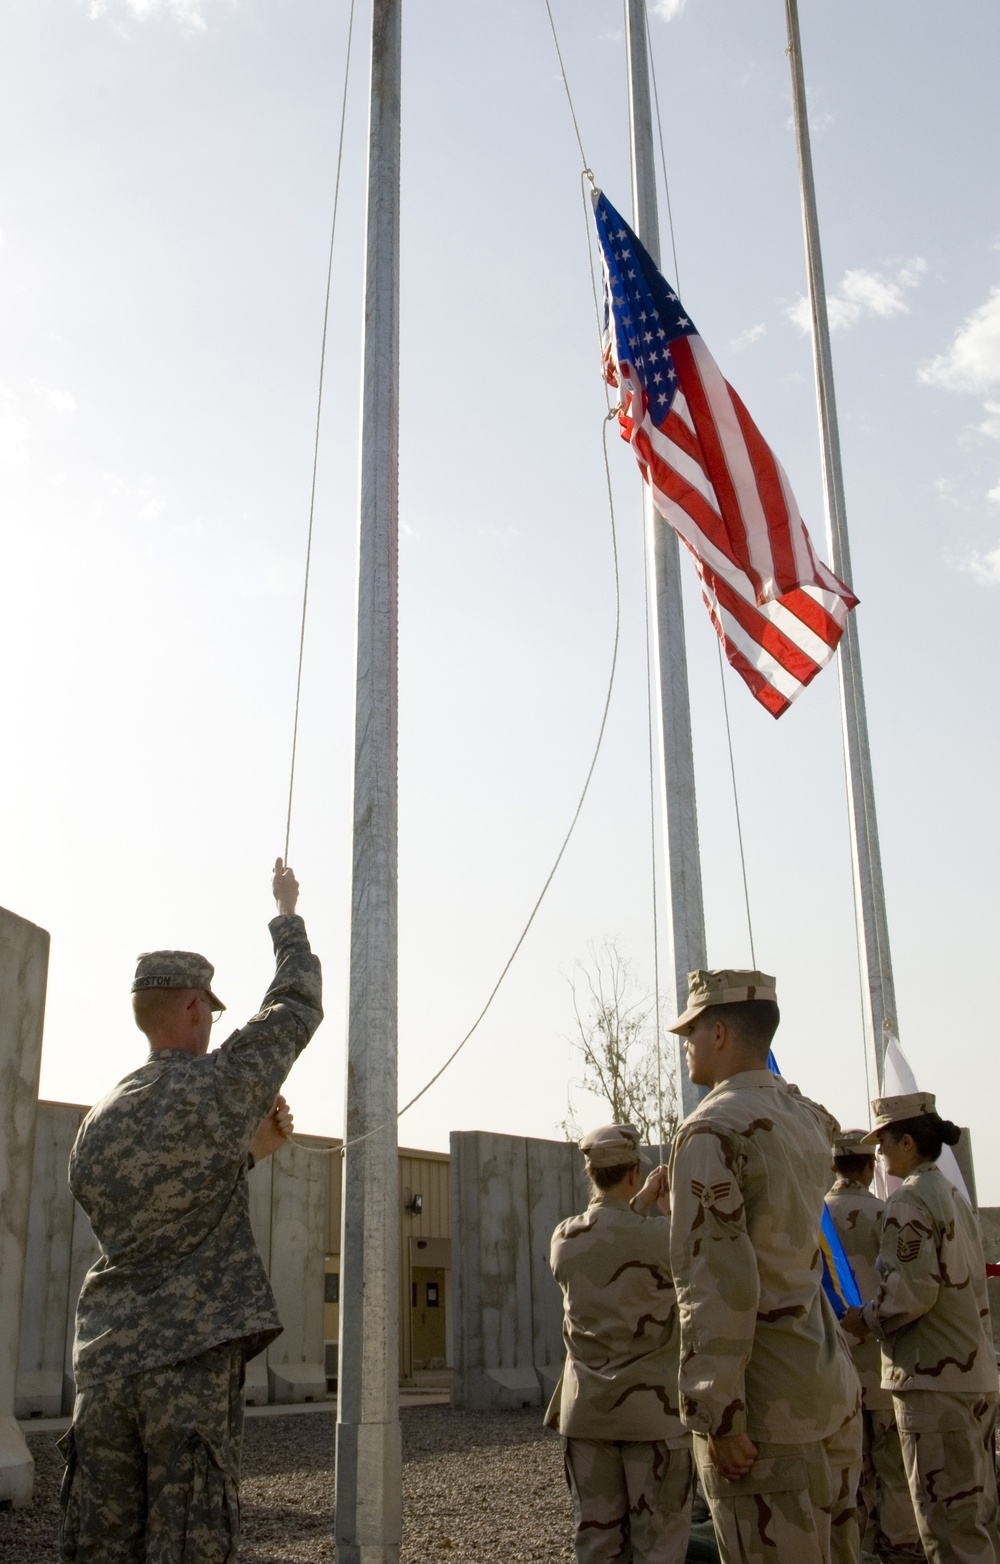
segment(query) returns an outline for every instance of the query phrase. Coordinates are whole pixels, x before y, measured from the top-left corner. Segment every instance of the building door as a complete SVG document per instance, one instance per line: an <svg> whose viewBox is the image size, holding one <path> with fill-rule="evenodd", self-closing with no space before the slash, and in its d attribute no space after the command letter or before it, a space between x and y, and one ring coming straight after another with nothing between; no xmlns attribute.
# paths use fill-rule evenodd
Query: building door
<svg viewBox="0 0 1000 1564"><path fill-rule="evenodd" d="M411 1272L411 1327L412 1359L413 1369L444 1368L446 1360L445 1270L440 1268L413 1266Z"/></svg>

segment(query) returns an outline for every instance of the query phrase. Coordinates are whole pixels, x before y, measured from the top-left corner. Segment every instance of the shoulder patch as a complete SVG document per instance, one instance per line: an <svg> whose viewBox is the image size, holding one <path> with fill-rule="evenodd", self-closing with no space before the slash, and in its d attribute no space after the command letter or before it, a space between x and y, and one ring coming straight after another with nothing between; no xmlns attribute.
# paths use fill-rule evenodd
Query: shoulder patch
<svg viewBox="0 0 1000 1564"><path fill-rule="evenodd" d="M732 1193L732 1179L722 1181L710 1184L705 1184L698 1180L691 1180L691 1190L694 1197L703 1207L710 1208L723 1201Z"/></svg>
<svg viewBox="0 0 1000 1564"><path fill-rule="evenodd" d="M917 1259L920 1253L924 1234L914 1223L909 1222L900 1227L896 1244L896 1256L900 1263L911 1263Z"/></svg>

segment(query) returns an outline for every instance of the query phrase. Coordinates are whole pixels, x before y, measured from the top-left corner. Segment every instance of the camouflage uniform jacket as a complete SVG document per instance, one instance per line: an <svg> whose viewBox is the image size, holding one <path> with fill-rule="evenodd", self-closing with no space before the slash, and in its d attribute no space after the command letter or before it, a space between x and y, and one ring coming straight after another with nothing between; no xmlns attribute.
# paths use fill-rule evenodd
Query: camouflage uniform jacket
<svg viewBox="0 0 1000 1564"><path fill-rule="evenodd" d="M687 1441L678 1406L678 1323L674 1289L668 1265L670 1220L657 1214L642 1217L623 1199L600 1192L584 1213L560 1223L551 1240L550 1265L564 1296L563 1335L567 1353L562 1375L546 1416L546 1424L569 1438L615 1441Z"/></svg>
<svg viewBox="0 0 1000 1564"><path fill-rule="evenodd" d="M998 1391L997 1367L992 1338L982 1244L975 1215L933 1162L921 1163L888 1198L883 1219L882 1238L877 1264L878 1289L862 1311L865 1321L882 1342L883 1386L896 1392L919 1389L973 1395Z"/></svg>
<svg viewBox="0 0 1000 1564"><path fill-rule="evenodd" d="M679 1127L671 1155L672 1224L671 1263L680 1309L681 1345L680 1391L682 1420L693 1432L722 1436L746 1432L753 1440L787 1444L825 1439L852 1417L859 1406L859 1387L849 1350L823 1291L818 1235L830 1164L830 1143L839 1126L826 1111L766 1069L738 1073L717 1085Z"/></svg>
<svg viewBox="0 0 1000 1564"><path fill-rule="evenodd" d="M877 1285L875 1264L879 1249L884 1203L865 1185L839 1176L826 1197L826 1204L854 1275L862 1300L874 1298ZM870 1336L855 1345L854 1337L850 1338L851 1352L861 1383L863 1408L868 1411L888 1411L892 1409L892 1393L882 1388L881 1351L877 1340Z"/></svg>
<svg viewBox="0 0 1000 1564"><path fill-rule="evenodd" d="M243 1339L248 1357L263 1349L282 1330L271 1287L250 1230L247 1176L249 1142L295 1060L322 1019L320 964L311 951L301 917L283 914L270 922L277 968L259 1014L212 1052L199 1057L174 1049L153 1051L145 1064L123 1079L83 1120L70 1157L70 1189L90 1219L102 1253L84 1281L77 1310L74 1370L78 1388L190 1358L224 1342Z"/></svg>

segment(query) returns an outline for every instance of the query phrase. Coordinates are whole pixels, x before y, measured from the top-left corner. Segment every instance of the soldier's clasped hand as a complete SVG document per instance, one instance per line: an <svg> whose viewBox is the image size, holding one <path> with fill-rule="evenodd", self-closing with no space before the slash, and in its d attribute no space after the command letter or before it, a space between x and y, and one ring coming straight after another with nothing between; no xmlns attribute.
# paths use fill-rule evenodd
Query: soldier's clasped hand
<svg viewBox="0 0 1000 1564"><path fill-rule="evenodd" d="M712 1464L727 1481L736 1481L748 1474L757 1458L757 1446L747 1434L743 1433L724 1437L708 1436L708 1451Z"/></svg>
<svg viewBox="0 0 1000 1564"><path fill-rule="evenodd" d="M259 1162L279 1149L292 1133L294 1126L292 1114L286 1100L279 1094L269 1112L260 1122L255 1132L249 1148L255 1162Z"/></svg>
<svg viewBox="0 0 1000 1564"><path fill-rule="evenodd" d="M280 915L294 914L299 893L299 885L291 868L285 866L281 857L277 857L273 871L272 890Z"/></svg>

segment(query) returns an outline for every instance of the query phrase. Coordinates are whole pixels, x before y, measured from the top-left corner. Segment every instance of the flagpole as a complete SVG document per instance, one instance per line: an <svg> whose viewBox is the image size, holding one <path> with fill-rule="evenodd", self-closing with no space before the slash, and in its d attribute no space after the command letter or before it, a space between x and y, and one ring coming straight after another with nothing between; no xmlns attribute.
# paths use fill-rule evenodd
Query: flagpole
<svg viewBox="0 0 1000 1564"><path fill-rule="evenodd" d="M866 1031L881 1088L887 1034L898 1030L859 643L857 613L849 614L838 653L857 922L859 927ZM827 308L819 234L797 6L797 0L785 0L813 332L814 357L822 439L822 469L832 569L841 580L851 583L852 576Z"/></svg>
<svg viewBox="0 0 1000 1564"><path fill-rule="evenodd" d="M338 1564L398 1564L401 1539L401 1437L398 1400L399 1367L397 1077L397 796L399 241L401 0L373 0L360 476L353 864L336 1453L335 1535Z"/></svg>
<svg viewBox="0 0 1000 1564"><path fill-rule="evenodd" d="M670 918L674 1013L679 1014L687 1007L687 973L707 965L692 740L678 538L654 509L648 484L644 493L645 532L656 592L655 624L664 798L664 835ZM645 0L626 0L625 11L633 185L633 215L636 232L659 268L660 256ZM677 1066L683 1112L689 1114L704 1094L689 1081L682 1049L678 1043Z"/></svg>

